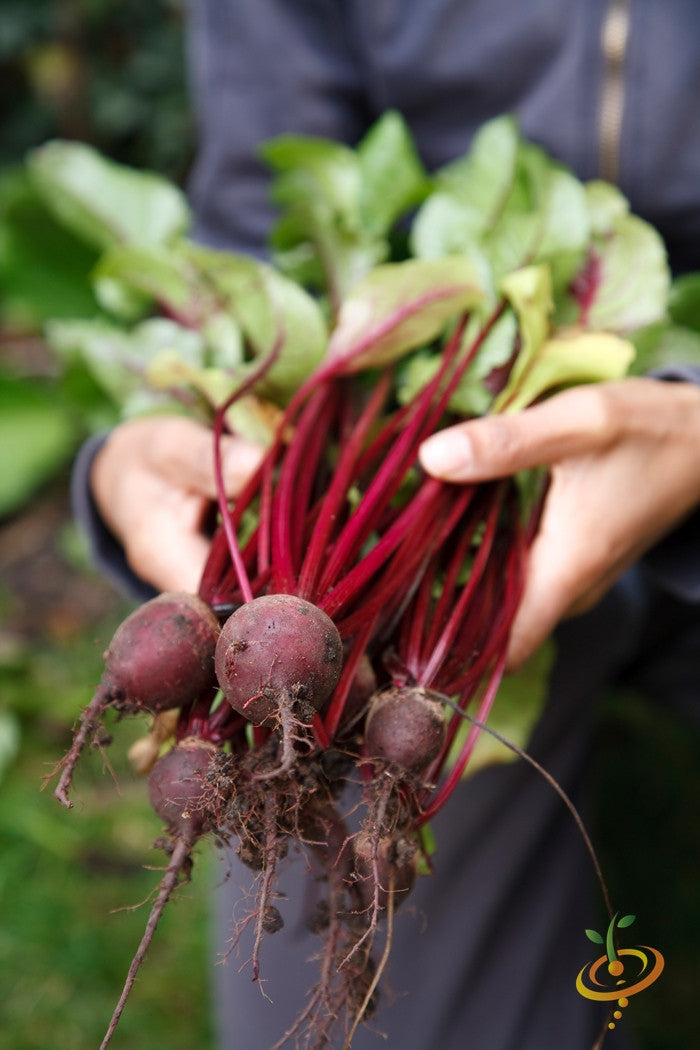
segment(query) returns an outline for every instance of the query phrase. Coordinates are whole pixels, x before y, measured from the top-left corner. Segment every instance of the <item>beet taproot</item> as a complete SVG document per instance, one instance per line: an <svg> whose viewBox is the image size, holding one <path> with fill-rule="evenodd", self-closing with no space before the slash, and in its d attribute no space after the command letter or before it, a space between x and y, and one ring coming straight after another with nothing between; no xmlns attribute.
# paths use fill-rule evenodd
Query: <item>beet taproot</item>
<svg viewBox="0 0 700 1050"><path fill-rule="evenodd" d="M404 835L385 835L377 838L367 831L360 831L353 841L355 888L362 907L373 911L386 909L391 898L394 909L406 898L414 886L417 875L417 846Z"/></svg>

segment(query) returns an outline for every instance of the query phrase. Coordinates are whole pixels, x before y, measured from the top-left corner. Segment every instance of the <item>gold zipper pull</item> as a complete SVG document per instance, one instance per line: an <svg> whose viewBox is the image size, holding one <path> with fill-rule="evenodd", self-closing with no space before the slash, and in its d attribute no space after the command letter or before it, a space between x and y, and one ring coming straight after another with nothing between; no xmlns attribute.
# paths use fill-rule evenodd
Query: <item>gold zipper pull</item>
<svg viewBox="0 0 700 1050"><path fill-rule="evenodd" d="M599 170L601 178L611 182L617 182L619 170L620 141L625 98L624 64L630 28L630 0L610 0L605 17L601 37L601 44L604 63L604 73L601 97L599 121Z"/></svg>

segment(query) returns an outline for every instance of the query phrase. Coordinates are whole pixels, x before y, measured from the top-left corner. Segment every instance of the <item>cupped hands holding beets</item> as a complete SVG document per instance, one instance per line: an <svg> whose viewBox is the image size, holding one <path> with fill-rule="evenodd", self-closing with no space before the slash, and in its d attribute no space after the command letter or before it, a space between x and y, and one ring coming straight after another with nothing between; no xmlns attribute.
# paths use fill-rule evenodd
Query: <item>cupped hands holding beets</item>
<svg viewBox="0 0 700 1050"><path fill-rule="evenodd" d="M691 512L700 501L700 390L690 383L634 378L570 389L516 415L498 415L467 421L438 433L423 444L419 458L427 473L451 482L471 482L500 477L540 464L550 468L551 481L538 533L531 549L525 591L512 629L508 658L509 669L520 667L563 618L589 610L630 565ZM163 416L125 422L114 430L94 460L91 481L96 503L115 537L121 542L132 570L160 590L195 590L209 549L203 525L215 494L211 430L186 418ZM261 460L264 451L236 437L226 436L222 447L223 475L228 494L234 498Z"/></svg>

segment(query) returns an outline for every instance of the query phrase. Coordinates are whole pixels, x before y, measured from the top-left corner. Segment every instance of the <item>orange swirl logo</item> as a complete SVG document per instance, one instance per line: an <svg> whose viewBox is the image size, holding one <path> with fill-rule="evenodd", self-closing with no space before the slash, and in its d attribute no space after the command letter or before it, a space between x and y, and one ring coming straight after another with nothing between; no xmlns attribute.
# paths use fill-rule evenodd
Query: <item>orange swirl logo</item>
<svg viewBox="0 0 700 1050"><path fill-rule="evenodd" d="M605 954L583 967L576 980L577 991L586 998L598 1001L616 1002L617 1006L608 1027L614 1029L616 1021L622 1017L622 1009L628 1005L629 998L651 985L660 975L664 967L664 957L655 949L645 946L617 949L615 942L615 931L629 926L635 921L635 915L626 915L620 918L617 912L609 924L605 938L595 930L585 930L590 941L605 946Z"/></svg>

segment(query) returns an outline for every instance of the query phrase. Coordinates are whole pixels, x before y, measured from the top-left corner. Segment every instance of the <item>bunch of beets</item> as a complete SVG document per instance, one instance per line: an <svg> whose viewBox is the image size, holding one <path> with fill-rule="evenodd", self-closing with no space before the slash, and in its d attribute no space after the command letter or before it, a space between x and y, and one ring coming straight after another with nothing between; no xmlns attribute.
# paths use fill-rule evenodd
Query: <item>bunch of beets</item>
<svg viewBox="0 0 700 1050"><path fill-rule="evenodd" d="M647 234L660 273L644 296L626 292L633 268L620 265L641 237L639 223L599 184L589 191L529 146L518 145L510 122L487 127L474 165L456 169L494 201L479 228L483 243L474 266L467 261L478 210L449 192L455 178L438 181L423 236L442 222L444 254L407 259L379 265L360 235L353 258L367 267L340 295L337 281L328 280L331 327L327 353L285 399L264 461L234 502L225 497L221 466L221 437L232 427L230 410L279 360L285 349L285 311L274 301L265 315L279 320L264 353L213 416L212 451L218 490L218 513L198 594L162 594L139 608L119 627L106 653L104 675L58 768L57 798L69 808L73 771L84 747L99 743L104 713L152 715L153 725L142 761L154 810L164 823L168 864L101 1050L108 1045L167 900L190 872L195 845L204 837L234 850L254 874L252 975L260 979L263 938L280 930L281 861L291 849L303 852L321 873L326 896L312 918L320 942L318 980L296 1022L278 1041L326 1047L338 1029L347 1050L360 1023L372 1016L389 951L394 912L431 861L429 825L463 776L502 679L509 633L522 591L528 551L548 484L545 473L456 486L425 476L417 458L422 441L466 415L459 396L476 372L490 411L514 411L565 385L623 375L634 351L616 335L653 320L666 280L656 236ZM248 268L228 270L222 257L175 246L155 256L161 267L169 260L179 281L198 262L206 269L192 302L205 289L247 288ZM510 181L501 194L478 177L498 143L513 147ZM323 259L330 234L313 192L295 218L311 215ZM352 225L346 221L333 243L342 267ZM452 214L463 215L464 251L452 247ZM479 284L488 249L498 264L486 292ZM376 133L359 154L370 174L375 168ZM313 172L327 153L303 142ZM563 322L553 315L553 280L564 303ZM499 186L504 180L498 148L490 167ZM394 156L396 121L382 124ZM300 193L304 179L284 182L287 193ZM522 187L532 184L533 205L524 206Z"/></svg>
<svg viewBox="0 0 700 1050"><path fill-rule="evenodd" d="M103 680L80 720L71 749L62 761L56 795L67 807L73 771L84 745L96 739L107 707L125 715L176 711L175 744L152 764L148 789L154 810L167 826L169 863L103 1046L108 1044L164 906L181 878L189 875L193 845L206 834L236 844L239 856L257 875L253 977L259 977L262 938L283 924L275 903L277 866L291 845L309 851L325 871L326 899L313 924L325 944L319 982L291 1036L306 1028L322 1039L339 1020L349 1040L355 1028L375 1007L380 970L373 955L378 932L409 892L426 857L421 828L444 804L463 773L479 732L475 726L456 753L453 744L465 707L478 699L477 719L485 719L502 677L509 628L519 600L527 547L537 511L524 522L514 480L457 487L423 476L416 460L421 441L450 420L449 397L478 349L463 346L465 316L455 323L435 376L407 405L388 405L393 385L389 366L372 379L332 362L317 370L289 403L265 461L232 506L220 494L220 518L197 595L167 592L142 605L120 625L106 653ZM344 786L359 782L365 806L360 828L349 831L342 806ZM228 402L217 415L212 441L221 490L219 446ZM237 537L252 507L256 524L241 543Z"/></svg>

